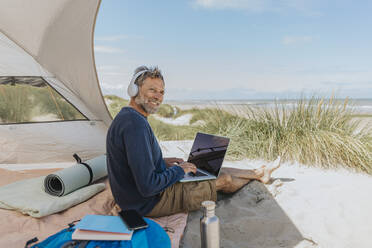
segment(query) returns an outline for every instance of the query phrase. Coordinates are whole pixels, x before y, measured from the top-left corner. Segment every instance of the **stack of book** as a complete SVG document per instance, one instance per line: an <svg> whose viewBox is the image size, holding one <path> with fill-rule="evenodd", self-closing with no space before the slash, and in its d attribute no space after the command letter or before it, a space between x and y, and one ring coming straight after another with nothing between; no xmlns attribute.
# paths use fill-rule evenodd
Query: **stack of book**
<svg viewBox="0 0 372 248"><path fill-rule="evenodd" d="M131 240L133 231L129 230L123 222L119 216L114 216L92 215L87 215L74 227L76 228L72 235L72 239L81 240Z"/></svg>

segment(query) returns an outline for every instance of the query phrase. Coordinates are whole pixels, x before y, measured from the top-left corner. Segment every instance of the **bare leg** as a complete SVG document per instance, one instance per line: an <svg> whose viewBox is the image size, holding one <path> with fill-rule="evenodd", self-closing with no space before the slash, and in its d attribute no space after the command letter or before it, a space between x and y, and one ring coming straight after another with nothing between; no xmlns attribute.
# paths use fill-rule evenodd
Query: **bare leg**
<svg viewBox="0 0 372 248"><path fill-rule="evenodd" d="M222 168L220 175L216 181L216 185L217 191L221 191L225 193L231 193L235 192L241 188L245 185L251 180L258 180L263 183L267 183L270 181L271 173L280 166L280 156L273 163L271 167L262 166L258 169L252 170L248 170L232 168Z"/></svg>

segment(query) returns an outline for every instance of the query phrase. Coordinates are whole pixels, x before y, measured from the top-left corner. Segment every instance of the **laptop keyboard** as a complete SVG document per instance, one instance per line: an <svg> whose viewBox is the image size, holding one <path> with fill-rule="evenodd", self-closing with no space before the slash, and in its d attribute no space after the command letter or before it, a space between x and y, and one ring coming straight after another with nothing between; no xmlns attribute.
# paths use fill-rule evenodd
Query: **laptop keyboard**
<svg viewBox="0 0 372 248"><path fill-rule="evenodd" d="M194 174L192 173L188 173L187 176L190 177L195 177L206 176L208 175L202 172L198 171Z"/></svg>

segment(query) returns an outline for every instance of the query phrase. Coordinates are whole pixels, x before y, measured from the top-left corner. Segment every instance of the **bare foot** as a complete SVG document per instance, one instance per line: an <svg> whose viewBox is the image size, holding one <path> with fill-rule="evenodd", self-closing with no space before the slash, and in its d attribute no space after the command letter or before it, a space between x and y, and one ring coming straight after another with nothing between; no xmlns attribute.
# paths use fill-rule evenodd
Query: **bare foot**
<svg viewBox="0 0 372 248"><path fill-rule="evenodd" d="M256 170L261 174L263 171L263 176L259 177L257 180L261 181L262 183L267 184L270 180L272 172L280 167L280 164L281 158L279 155L278 158L273 162L272 163L271 167L267 167L263 165L260 169Z"/></svg>

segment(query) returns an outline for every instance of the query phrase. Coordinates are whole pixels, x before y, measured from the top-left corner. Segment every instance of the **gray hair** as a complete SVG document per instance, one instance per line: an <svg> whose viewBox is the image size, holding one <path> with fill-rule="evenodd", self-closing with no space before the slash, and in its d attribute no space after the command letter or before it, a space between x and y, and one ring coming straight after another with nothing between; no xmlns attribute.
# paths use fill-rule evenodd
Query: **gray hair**
<svg viewBox="0 0 372 248"><path fill-rule="evenodd" d="M141 71L147 70L142 75L138 77L134 83L140 87L143 85L144 81L148 78L158 78L162 80L163 82L163 84L165 84L162 73L161 73L160 69L156 66L154 67L140 66L136 68L134 72L134 75Z"/></svg>

